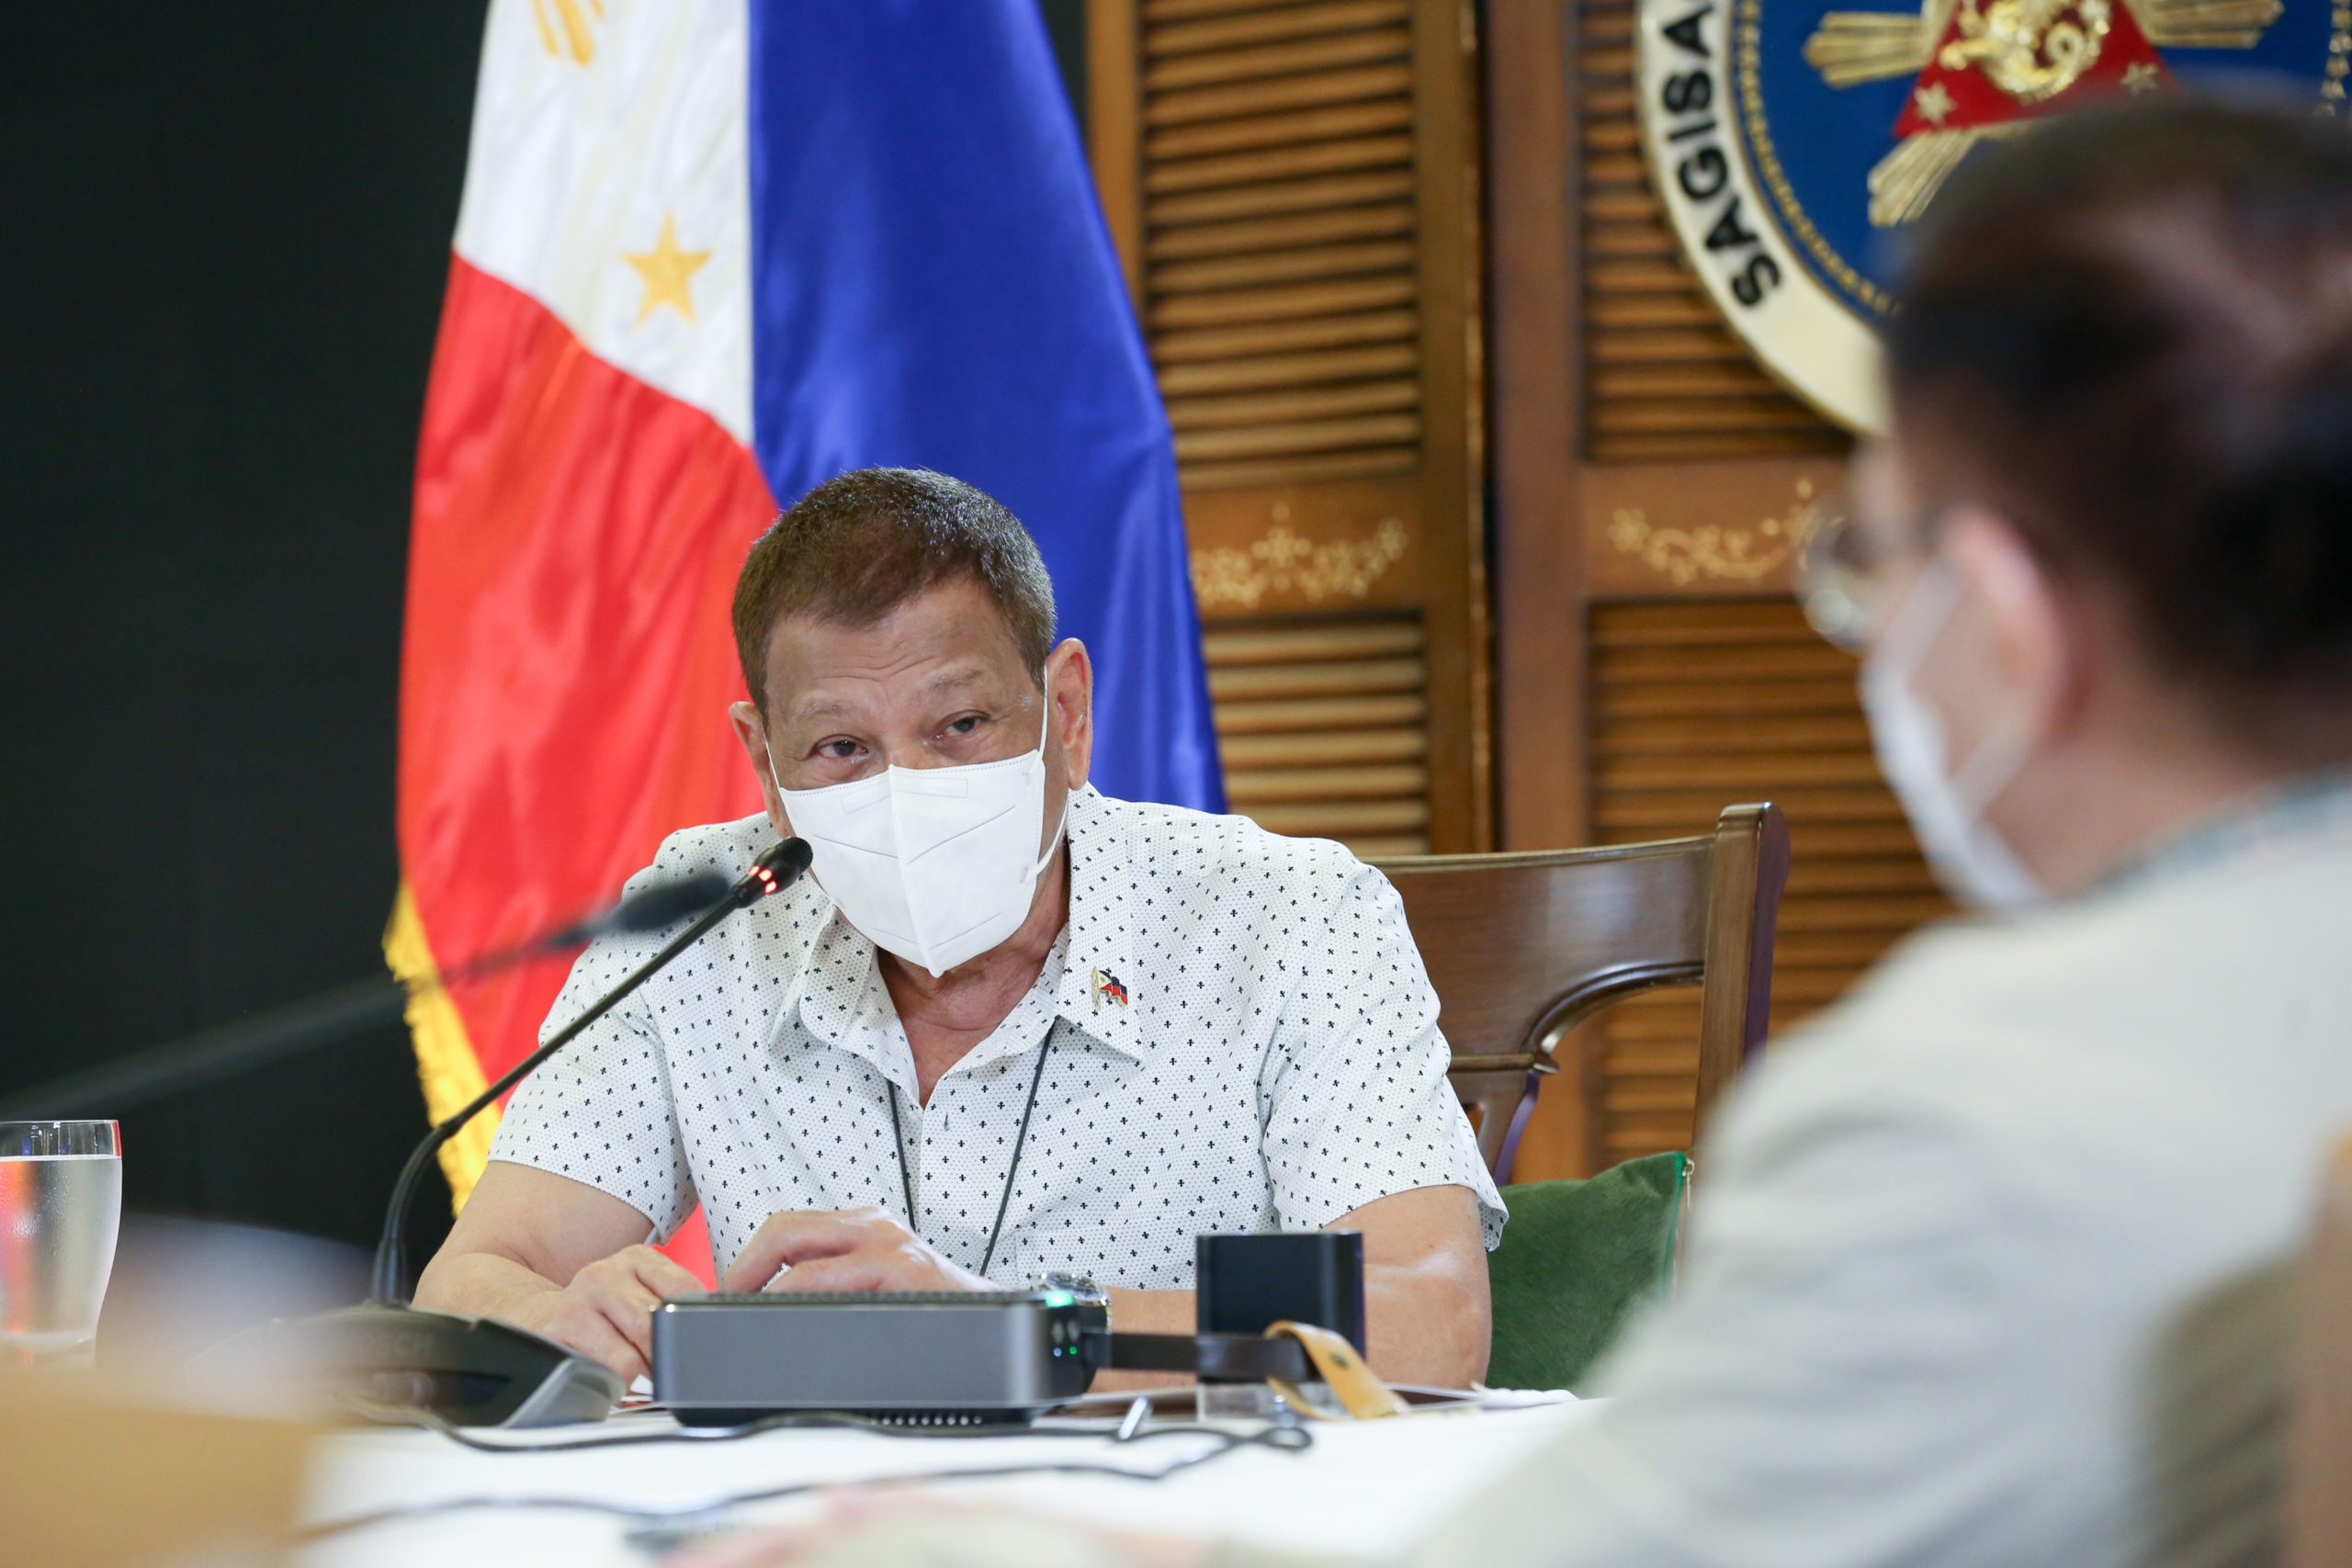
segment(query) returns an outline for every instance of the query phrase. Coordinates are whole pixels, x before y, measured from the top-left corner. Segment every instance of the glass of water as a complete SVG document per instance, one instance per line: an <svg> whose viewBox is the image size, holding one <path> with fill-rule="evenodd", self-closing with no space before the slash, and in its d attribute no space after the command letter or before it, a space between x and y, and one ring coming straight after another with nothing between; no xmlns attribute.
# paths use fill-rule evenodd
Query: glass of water
<svg viewBox="0 0 2352 1568"><path fill-rule="evenodd" d="M24 1363L77 1356L93 1343L117 1246L121 1198L119 1124L111 1121L0 1122L0 1359Z"/></svg>

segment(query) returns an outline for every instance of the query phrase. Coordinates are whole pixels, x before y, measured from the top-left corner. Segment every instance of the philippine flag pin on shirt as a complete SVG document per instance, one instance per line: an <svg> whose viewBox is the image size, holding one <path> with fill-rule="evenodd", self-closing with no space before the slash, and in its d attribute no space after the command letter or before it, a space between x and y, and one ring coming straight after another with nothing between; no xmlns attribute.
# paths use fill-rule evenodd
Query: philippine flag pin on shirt
<svg viewBox="0 0 2352 1568"><path fill-rule="evenodd" d="M1123 1008L1129 1005L1130 998L1125 988L1114 976L1101 969L1091 971L1092 994L1095 1010L1099 1012L1106 1000Z"/></svg>

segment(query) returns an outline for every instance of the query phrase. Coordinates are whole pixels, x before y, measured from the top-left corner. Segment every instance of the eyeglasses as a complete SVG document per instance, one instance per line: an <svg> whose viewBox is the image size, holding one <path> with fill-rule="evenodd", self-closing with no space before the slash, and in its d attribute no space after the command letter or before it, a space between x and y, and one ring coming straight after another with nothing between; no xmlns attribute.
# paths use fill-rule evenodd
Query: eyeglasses
<svg viewBox="0 0 2352 1568"><path fill-rule="evenodd" d="M1855 524L1849 499L1834 495L1818 505L1814 525L1797 555L1792 572L1796 593L1807 622L1817 634L1832 645L1849 651L1860 651L1873 620L1870 571L1872 562L1867 534Z"/></svg>
<svg viewBox="0 0 2352 1568"><path fill-rule="evenodd" d="M1821 637L1846 651L1862 652L1879 613L1877 577L1894 553L1885 542L1889 536L1917 542L1915 548L1932 550L1932 542L1946 508L1932 508L1894 529L1868 529L1860 525L1850 497L1836 496L1818 506L1815 524L1800 548L1792 570L1795 589L1807 622Z"/></svg>

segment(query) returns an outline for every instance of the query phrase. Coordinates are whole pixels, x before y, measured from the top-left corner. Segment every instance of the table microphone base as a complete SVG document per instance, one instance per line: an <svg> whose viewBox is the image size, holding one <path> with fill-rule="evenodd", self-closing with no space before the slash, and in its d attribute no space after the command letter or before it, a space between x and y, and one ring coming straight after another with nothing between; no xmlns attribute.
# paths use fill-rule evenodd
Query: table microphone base
<svg viewBox="0 0 2352 1568"><path fill-rule="evenodd" d="M526 1427L603 1419L627 1392L616 1372L554 1341L506 1323L406 1306L368 1304L308 1318L273 1321L208 1353L206 1362L225 1375L288 1385L300 1395L347 1409L356 1404L424 1409L456 1426Z"/></svg>

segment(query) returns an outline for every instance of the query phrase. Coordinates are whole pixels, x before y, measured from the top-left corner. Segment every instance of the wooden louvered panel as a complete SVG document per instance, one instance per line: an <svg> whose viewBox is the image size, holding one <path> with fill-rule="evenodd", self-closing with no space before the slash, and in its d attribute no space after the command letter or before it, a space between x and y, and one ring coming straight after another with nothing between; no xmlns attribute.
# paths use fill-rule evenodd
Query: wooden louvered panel
<svg viewBox="0 0 2352 1568"><path fill-rule="evenodd" d="M1770 379L1721 320L1687 265L1651 187L1640 144L1635 101L1633 0L1582 0L1577 8L1577 132L1581 175L1578 183L1587 455L1602 461L1842 452L1849 438Z"/></svg>
<svg viewBox="0 0 2352 1568"><path fill-rule="evenodd" d="M1221 754L1231 807L1276 832L1337 838L1364 857L1428 852L1427 682L1422 629L1417 616L1370 619L1222 624L1204 636Z"/></svg>
<svg viewBox="0 0 2352 1568"><path fill-rule="evenodd" d="M1781 917L1771 998L1775 1030L1831 1001L1906 930L1950 911L1877 770L1854 688L1854 660L1818 640L1789 602L1757 598L1599 604L1589 613L1589 795L1597 840L1616 842L1703 832L1724 804L1772 799L1789 815L1792 866ZM1597 1166L1690 1143L1697 1057L1698 993L1685 989L1635 998L1601 1020L1596 1112L1587 1127Z"/></svg>
<svg viewBox="0 0 2352 1568"><path fill-rule="evenodd" d="M1155 0L1142 6L1138 71L1141 120L1142 310L1187 490L1407 474L1416 469L1423 429L1410 0L1330 0L1286 6Z"/></svg>
<svg viewBox="0 0 2352 1568"><path fill-rule="evenodd" d="M1210 639L1221 743L1234 805L1282 831L1334 835L1374 855L1491 845L1481 521L1478 191L1474 0L1088 0L1090 154L1167 408L1180 470L1197 601Z"/></svg>

